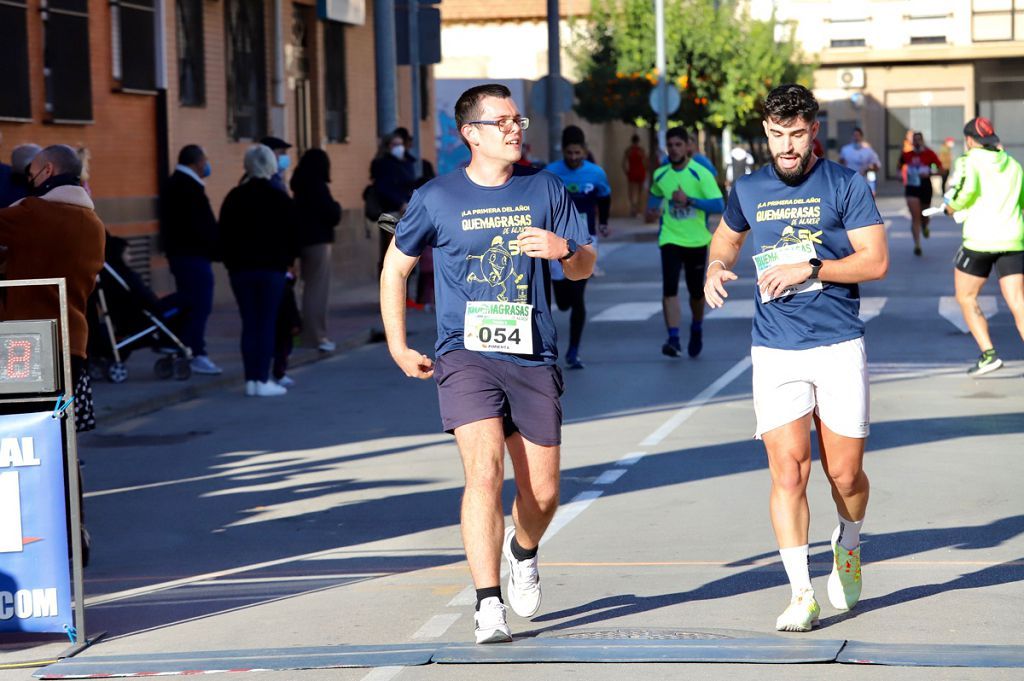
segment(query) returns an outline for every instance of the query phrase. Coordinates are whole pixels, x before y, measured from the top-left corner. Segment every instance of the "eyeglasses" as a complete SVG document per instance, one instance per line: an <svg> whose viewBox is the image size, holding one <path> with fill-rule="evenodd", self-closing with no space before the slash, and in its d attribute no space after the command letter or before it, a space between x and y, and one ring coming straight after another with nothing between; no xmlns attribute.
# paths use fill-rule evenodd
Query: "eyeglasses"
<svg viewBox="0 0 1024 681"><path fill-rule="evenodd" d="M519 125L520 130L525 130L529 128L530 119L525 117L518 117L516 118L504 118L497 120L486 120L468 121L467 124L482 125L491 125L496 126L501 133L507 133L511 131L513 124Z"/></svg>

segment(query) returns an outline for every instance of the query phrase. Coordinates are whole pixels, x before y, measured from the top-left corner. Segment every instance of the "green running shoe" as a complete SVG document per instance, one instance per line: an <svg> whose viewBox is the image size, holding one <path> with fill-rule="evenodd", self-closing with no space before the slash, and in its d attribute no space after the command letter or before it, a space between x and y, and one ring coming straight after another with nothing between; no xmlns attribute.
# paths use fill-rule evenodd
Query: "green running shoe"
<svg viewBox="0 0 1024 681"><path fill-rule="evenodd" d="M849 550L837 543L841 528L837 527L834 532L831 541L834 557L832 570L827 585L828 598L833 607L839 610L848 610L853 608L859 600L862 588L861 569L861 547Z"/></svg>
<svg viewBox="0 0 1024 681"><path fill-rule="evenodd" d="M967 372L968 376L975 377L984 375L995 371L1003 366L1003 362L996 354L995 349L989 349L981 354L976 362Z"/></svg>
<svg viewBox="0 0 1024 681"><path fill-rule="evenodd" d="M804 589L794 596L785 611L777 618L776 627L777 631L807 632L819 625L820 607L814 597L813 589Z"/></svg>

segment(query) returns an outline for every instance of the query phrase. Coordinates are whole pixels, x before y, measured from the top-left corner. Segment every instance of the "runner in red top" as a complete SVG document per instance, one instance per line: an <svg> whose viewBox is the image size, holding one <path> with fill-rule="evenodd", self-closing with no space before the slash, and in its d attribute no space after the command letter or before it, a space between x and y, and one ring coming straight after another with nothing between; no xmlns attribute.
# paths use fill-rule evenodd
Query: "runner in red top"
<svg viewBox="0 0 1024 681"><path fill-rule="evenodd" d="M912 232L914 243L914 254L919 257L922 253L920 245L921 234L927 239L930 235L928 217L922 215L922 211L930 206L933 194L931 179L933 173L942 174L943 165L934 151L924 145L923 133L915 131L912 137L912 147L901 154L900 166L905 189L906 202L912 218Z"/></svg>
<svg viewBox="0 0 1024 681"><path fill-rule="evenodd" d="M631 139L631 144L624 152L622 163L622 169L627 178L629 187L628 192L631 217L640 214L644 193L644 184L647 178L646 159L647 155L641 146L639 135L634 134Z"/></svg>

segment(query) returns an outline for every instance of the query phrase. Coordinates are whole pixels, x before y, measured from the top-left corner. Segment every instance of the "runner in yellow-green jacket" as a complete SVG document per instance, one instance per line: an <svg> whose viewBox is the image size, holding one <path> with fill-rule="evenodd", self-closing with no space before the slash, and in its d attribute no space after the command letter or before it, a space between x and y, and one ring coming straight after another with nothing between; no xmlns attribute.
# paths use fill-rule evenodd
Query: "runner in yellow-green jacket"
<svg viewBox="0 0 1024 681"><path fill-rule="evenodd" d="M1003 296L1014 317L1019 334L1024 339L1024 210L1024 173L1020 164L999 147L999 139L990 120L979 116L968 122L964 129L966 154L957 160L952 183L944 198L946 212L963 214L963 243L955 258L955 283L956 297L968 327L982 354L967 372L972 376L980 376L998 369L1003 365L992 344L986 319L978 304L978 295L994 266L998 276Z"/></svg>

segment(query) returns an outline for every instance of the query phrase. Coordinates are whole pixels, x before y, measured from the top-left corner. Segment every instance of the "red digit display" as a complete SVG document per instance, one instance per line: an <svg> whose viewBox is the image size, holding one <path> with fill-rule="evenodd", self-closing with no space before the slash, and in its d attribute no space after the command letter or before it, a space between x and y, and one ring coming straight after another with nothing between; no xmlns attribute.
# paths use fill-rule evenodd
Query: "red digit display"
<svg viewBox="0 0 1024 681"><path fill-rule="evenodd" d="M6 339L6 355L7 359L5 369L7 379L13 380L26 379L31 375L32 343L27 340Z"/></svg>

